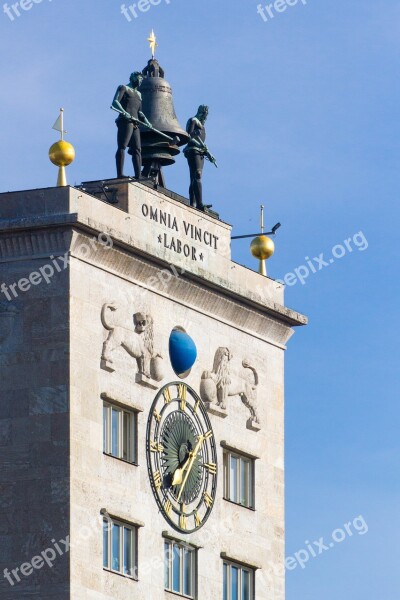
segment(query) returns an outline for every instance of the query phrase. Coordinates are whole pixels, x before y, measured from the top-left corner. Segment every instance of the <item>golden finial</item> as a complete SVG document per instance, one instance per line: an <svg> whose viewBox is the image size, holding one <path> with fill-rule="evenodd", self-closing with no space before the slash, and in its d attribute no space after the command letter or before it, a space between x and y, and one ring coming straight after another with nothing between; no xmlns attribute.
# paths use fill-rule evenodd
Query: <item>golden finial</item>
<svg viewBox="0 0 400 600"><path fill-rule="evenodd" d="M264 234L264 205L261 205L260 219L261 235L257 236L251 243L250 248L252 255L260 261L259 268L259 273L262 275L267 276L266 261L268 259L273 255L275 250L275 246L273 240L265 235Z"/></svg>
<svg viewBox="0 0 400 600"><path fill-rule="evenodd" d="M149 38L148 39L149 44L150 42L150 46L152 53L152 59L154 59L155 55L155 50L158 45L156 42L156 38L153 28Z"/></svg>
<svg viewBox="0 0 400 600"><path fill-rule="evenodd" d="M60 108L60 114L53 126L54 129L60 132L60 140L51 146L49 153L50 161L54 164L59 167L57 186L67 186L65 167L72 163L75 158L75 151L72 145L64 140L64 133L68 133L64 129L64 109Z"/></svg>

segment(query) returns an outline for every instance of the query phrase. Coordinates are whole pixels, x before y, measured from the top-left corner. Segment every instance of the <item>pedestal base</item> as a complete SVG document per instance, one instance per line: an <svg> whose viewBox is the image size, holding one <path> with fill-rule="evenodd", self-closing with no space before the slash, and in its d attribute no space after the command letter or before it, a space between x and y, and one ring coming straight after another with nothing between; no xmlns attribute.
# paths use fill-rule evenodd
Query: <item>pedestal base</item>
<svg viewBox="0 0 400 600"><path fill-rule="evenodd" d="M160 384L154 380L141 373L137 373L135 377L135 379L136 383L155 390L159 388Z"/></svg>
<svg viewBox="0 0 400 600"><path fill-rule="evenodd" d="M255 421L251 418L250 417L247 421L246 425L247 429L257 432L261 430L261 425L257 422Z"/></svg>
<svg viewBox="0 0 400 600"><path fill-rule="evenodd" d="M204 404L208 412L216 416L218 416L222 418L226 418L228 414L226 409L224 409L220 406L217 405L210 402L204 402Z"/></svg>

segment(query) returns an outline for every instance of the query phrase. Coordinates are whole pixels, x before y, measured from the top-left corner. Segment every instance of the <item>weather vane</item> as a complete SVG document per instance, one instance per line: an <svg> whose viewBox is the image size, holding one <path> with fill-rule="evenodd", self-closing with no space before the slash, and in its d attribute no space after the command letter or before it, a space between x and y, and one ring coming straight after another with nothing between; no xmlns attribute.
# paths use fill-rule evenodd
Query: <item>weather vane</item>
<svg viewBox="0 0 400 600"><path fill-rule="evenodd" d="M60 108L60 114L52 128L53 129L60 132L60 140L51 146L49 153L50 161L54 164L59 167L59 170L57 182L57 186L67 186L67 181L66 176L65 167L72 163L75 158L75 151L73 145L64 140L64 133L68 133L64 129L64 109Z"/></svg>
<svg viewBox="0 0 400 600"><path fill-rule="evenodd" d="M260 222L261 232L263 235L264 231L264 205L261 205L260 208Z"/></svg>
<svg viewBox="0 0 400 600"><path fill-rule="evenodd" d="M156 42L156 38L153 28L149 38L148 39L149 44L150 42L150 46L152 53L152 58L153 60L155 56L155 52L156 48L158 45Z"/></svg>
<svg viewBox="0 0 400 600"><path fill-rule="evenodd" d="M274 254L275 248L274 241L264 233L265 226L264 225L264 205L260 205L260 225L261 233L256 233L237 236L232 236L231 240L250 238L256 236L251 243L250 248L252 255L260 261L259 266L259 273L262 275L267 276L266 261L268 259ZM275 235L277 230L281 227L281 223L277 223L270 232L267 232L268 235Z"/></svg>

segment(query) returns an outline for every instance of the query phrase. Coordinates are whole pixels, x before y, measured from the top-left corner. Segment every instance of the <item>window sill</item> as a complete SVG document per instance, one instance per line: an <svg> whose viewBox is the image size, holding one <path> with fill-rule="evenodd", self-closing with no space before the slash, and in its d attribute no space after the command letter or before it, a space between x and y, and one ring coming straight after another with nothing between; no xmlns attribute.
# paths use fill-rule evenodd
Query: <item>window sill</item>
<svg viewBox="0 0 400 600"><path fill-rule="evenodd" d="M109 511L105 508L100 509L100 514L104 516L106 519L109 518L127 525L133 527L139 528L144 527L145 524L143 522L136 520L132 520L132 516L124 516L120 514L114 513L114 511ZM114 573L114 572L118 574L118 572L111 569L105 569Z"/></svg>
<svg viewBox="0 0 400 600"><path fill-rule="evenodd" d="M138 405L134 399L126 395L124 391L117 387L113 388L114 389L101 393L100 397L104 401L109 402L116 405L124 410L131 411L138 413L144 412L144 408L140 405Z"/></svg>
<svg viewBox="0 0 400 600"><path fill-rule="evenodd" d="M103 451L103 455L111 458L120 462L133 466L137 467L139 466L137 462L132 462L122 458L117 457L113 455Z"/></svg>
<svg viewBox="0 0 400 600"><path fill-rule="evenodd" d="M224 497L223 499L230 504L253 512L256 512L256 509L253 507L249 507L239 503L235 502Z"/></svg>
<svg viewBox="0 0 400 600"><path fill-rule="evenodd" d="M247 560L237 559L239 558L234 558L225 552L220 552L220 556L222 559L234 564L234 565L238 565L254 571L259 570L261 570L261 566L259 565L249 563Z"/></svg>
<svg viewBox="0 0 400 600"><path fill-rule="evenodd" d="M224 440L223 439L220 443L221 447L226 450L231 452L236 453L246 458L248 458L254 460L258 460L261 458L260 457L247 451L243 451L241 446L232 443L232 444Z"/></svg>
<svg viewBox="0 0 400 600"><path fill-rule="evenodd" d="M114 570L103 567L103 571L104 571L111 574L116 575L129 580L138 582L138 578L124 574L120 572L114 571Z"/></svg>
<svg viewBox="0 0 400 600"><path fill-rule="evenodd" d="M186 596L179 593L168 590L165 590L165 597L166 599L171 598L171 600L176 600L176 598L183 598L187 600L196 600L197 596Z"/></svg>
<svg viewBox="0 0 400 600"><path fill-rule="evenodd" d="M162 537L167 540L175 542L179 544L185 545L187 547L192 548L197 550L203 548L203 546L190 542L182 536L178 536L178 534L174 533L170 533L169 531L165 530L163 531L162 532ZM170 592L176 595L180 595L176 592ZM186 598L192 598L187 596L182 596Z"/></svg>

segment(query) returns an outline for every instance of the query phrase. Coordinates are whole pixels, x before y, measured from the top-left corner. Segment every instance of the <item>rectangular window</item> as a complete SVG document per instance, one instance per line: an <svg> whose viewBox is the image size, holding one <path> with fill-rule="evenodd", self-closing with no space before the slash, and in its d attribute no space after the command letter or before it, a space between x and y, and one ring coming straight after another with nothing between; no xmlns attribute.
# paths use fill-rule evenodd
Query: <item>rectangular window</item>
<svg viewBox="0 0 400 600"><path fill-rule="evenodd" d="M228 561L224 561L223 566L223 600L254 600L254 570L249 567L245 567Z"/></svg>
<svg viewBox="0 0 400 600"><path fill-rule="evenodd" d="M254 460L250 458L228 450L224 450L224 498L230 501L241 505L248 508L254 508Z"/></svg>
<svg viewBox="0 0 400 600"><path fill-rule="evenodd" d="M126 461L135 464L137 463L137 415L134 411L125 410L117 406L107 403L103 403L103 449L104 453Z"/></svg>
<svg viewBox="0 0 400 600"><path fill-rule="evenodd" d="M165 580L164 584L166 590L178 594L187 598L195 598L196 590L196 550L190 546L171 541L165 541L164 547L165 557L165 567L164 574Z"/></svg>
<svg viewBox="0 0 400 600"><path fill-rule="evenodd" d="M137 578L137 528L133 526L109 519L104 519L103 524L103 567L110 570L132 578Z"/></svg>

